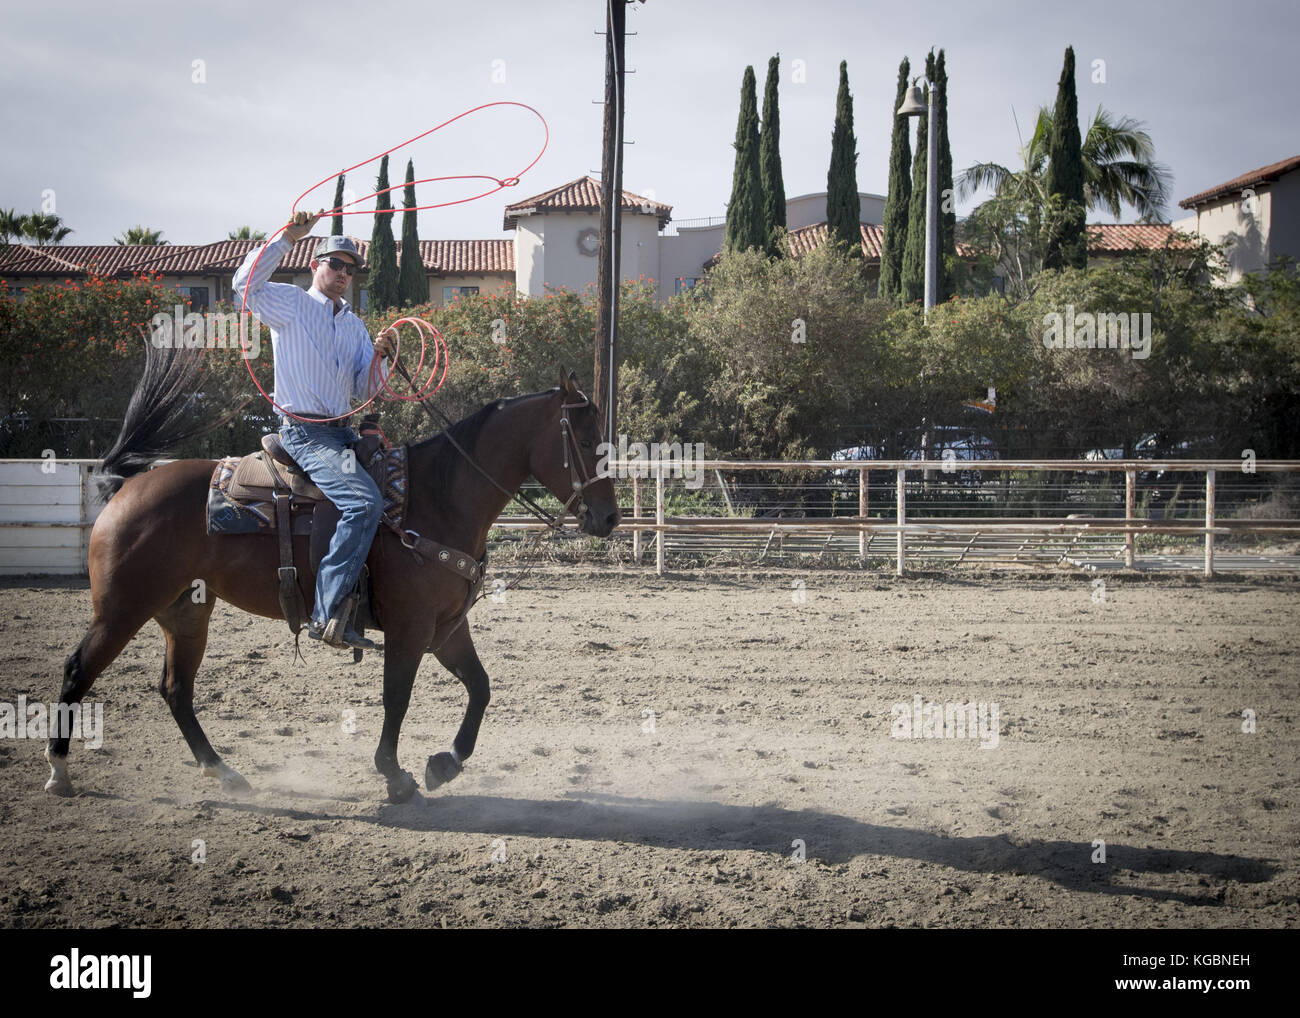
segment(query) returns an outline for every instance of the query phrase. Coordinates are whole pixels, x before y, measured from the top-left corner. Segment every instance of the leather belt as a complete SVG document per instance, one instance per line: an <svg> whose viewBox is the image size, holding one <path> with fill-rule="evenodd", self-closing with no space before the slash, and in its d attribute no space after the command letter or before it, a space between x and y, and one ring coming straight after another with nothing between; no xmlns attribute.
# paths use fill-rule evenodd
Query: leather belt
<svg viewBox="0 0 1300 1018"><path fill-rule="evenodd" d="M351 416L336 420L330 419L335 415L323 415L301 412L295 414L296 417L305 419L316 423L325 425L345 428L350 427L350 420ZM286 423L293 419L284 419Z"/></svg>

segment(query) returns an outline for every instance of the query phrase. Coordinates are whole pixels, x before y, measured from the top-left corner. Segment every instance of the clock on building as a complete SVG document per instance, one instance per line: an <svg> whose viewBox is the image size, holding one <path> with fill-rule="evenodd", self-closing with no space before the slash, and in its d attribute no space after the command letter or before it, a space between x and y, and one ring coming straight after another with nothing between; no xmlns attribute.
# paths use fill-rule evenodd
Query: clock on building
<svg viewBox="0 0 1300 1018"><path fill-rule="evenodd" d="M596 256L599 248L599 242L598 231L594 228L588 227L579 232L577 236L577 246L580 253L586 256Z"/></svg>

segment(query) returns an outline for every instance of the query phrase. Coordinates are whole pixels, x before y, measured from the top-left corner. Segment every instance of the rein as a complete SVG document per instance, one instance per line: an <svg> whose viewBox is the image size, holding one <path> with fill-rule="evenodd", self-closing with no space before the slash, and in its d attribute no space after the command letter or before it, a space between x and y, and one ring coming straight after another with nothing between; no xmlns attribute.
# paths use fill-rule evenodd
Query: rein
<svg viewBox="0 0 1300 1018"><path fill-rule="evenodd" d="M588 474L568 417L569 410L591 406L591 400L581 392L583 402L573 403L562 402L560 423L563 464L570 472L573 493L564 504L558 519L521 492L511 492L485 471L468 452L451 436L450 429L454 424L441 410L424 399L418 401L436 423L443 421L441 433L471 467L498 490L522 506L548 528L536 534L535 541L539 546L548 530L553 536L563 534L564 523L575 499L579 499L578 512L573 515L578 521L589 510L582 496L586 489L601 478ZM469 612L484 597L513 589L532 572L531 564L501 590L482 591L463 611L460 619L443 642L463 623ZM420 535L410 530L398 534L404 547L414 550ZM414 388L414 382L404 366L399 363L394 365L403 378Z"/></svg>
<svg viewBox="0 0 1300 1018"><path fill-rule="evenodd" d="M471 467L499 491L520 505L550 530L556 533L562 533L565 520L575 499L580 499L585 489L600 478L587 476L568 417L568 410L589 406L591 401L584 394L582 403L562 403L560 427L564 466L570 470L574 492L563 506L558 518L541 507L530 497L518 491L512 493L485 471L453 437L450 431L454 424L440 409L421 399L420 404L437 424L440 418L442 423L441 433ZM396 368L405 380L414 387L414 383L404 366L397 364ZM574 520L580 520L587 510L586 501L580 501ZM569 454L571 445L575 454L571 461Z"/></svg>

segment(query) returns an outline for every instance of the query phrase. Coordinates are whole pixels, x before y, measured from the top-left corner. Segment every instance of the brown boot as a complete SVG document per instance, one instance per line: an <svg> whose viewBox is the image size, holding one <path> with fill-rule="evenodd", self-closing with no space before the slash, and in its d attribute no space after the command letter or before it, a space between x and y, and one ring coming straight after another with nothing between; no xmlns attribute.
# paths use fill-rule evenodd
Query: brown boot
<svg viewBox="0 0 1300 1018"><path fill-rule="evenodd" d="M374 642L356 632L351 623L359 599L354 595L343 599L333 615L319 635L314 625L309 631L309 638L319 639L328 645L340 649L374 649Z"/></svg>

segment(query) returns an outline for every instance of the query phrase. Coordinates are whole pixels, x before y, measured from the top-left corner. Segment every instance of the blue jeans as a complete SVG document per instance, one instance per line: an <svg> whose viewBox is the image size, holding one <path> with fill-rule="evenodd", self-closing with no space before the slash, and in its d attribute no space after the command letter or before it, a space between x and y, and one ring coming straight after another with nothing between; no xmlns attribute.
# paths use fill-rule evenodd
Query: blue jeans
<svg viewBox="0 0 1300 1018"><path fill-rule="evenodd" d="M345 457L346 448L360 437L348 427L285 422L280 429L281 443L317 486L339 509L342 515L316 578L313 620L324 625L356 584L381 520L383 505L382 495L372 478L350 453Z"/></svg>

